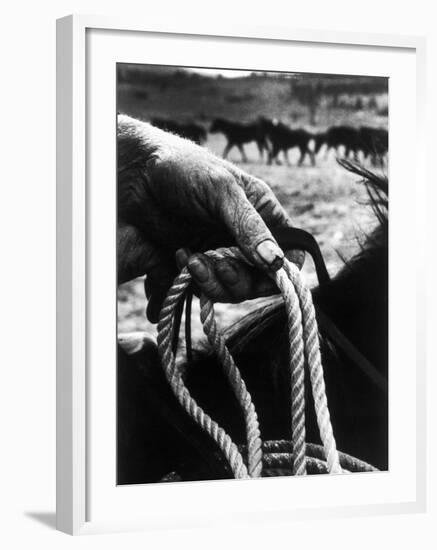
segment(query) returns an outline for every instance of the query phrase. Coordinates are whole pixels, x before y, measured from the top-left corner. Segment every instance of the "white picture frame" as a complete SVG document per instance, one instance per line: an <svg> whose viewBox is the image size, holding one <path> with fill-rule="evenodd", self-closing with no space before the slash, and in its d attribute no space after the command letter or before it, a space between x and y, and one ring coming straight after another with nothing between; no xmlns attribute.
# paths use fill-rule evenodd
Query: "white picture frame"
<svg viewBox="0 0 437 550"><path fill-rule="evenodd" d="M423 97L425 86L425 39L421 37L344 33L276 28L231 27L233 30L210 27L199 28L194 22L190 28L179 28L120 18L73 15L57 21L57 412L57 529L70 534L84 534L96 532L163 527L177 521L170 511L157 510L151 521L144 512L135 517L119 517L109 514L96 520L89 514L91 473L89 415L91 404L89 360L90 356L89 317L90 313L89 232L90 223L89 188L90 167L87 158L87 119L90 107L88 82L93 65L87 58L90 42L86 36L93 31L152 34L164 40L168 37L210 37L228 41L310 44L390 49L411 52L415 59L415 78L416 104L407 106L415 111L414 119L416 140L414 177L418 191L425 193L424 160ZM425 454L426 412L425 389L426 370L424 332L424 296L419 291L411 307L416 307L417 321L414 326L416 342L414 413L415 434L412 451L415 457L415 464L408 498L392 498L385 502L325 505L322 497L320 506L300 507L293 504L279 506L277 510L267 510L261 505L254 504L239 516L230 510L220 518L229 521L242 519L252 521L261 519L319 517L424 511L426 499L426 471ZM205 484L185 484L176 491L204 496L209 486L215 491L222 491L217 482ZM197 515L194 511L181 517L178 525L204 525L213 520ZM424 254L417 241L418 249L416 260L418 282L424 278ZM272 492L278 489L278 480L271 480ZM422 222L417 218L416 236ZM233 494L243 490L234 485Z"/></svg>

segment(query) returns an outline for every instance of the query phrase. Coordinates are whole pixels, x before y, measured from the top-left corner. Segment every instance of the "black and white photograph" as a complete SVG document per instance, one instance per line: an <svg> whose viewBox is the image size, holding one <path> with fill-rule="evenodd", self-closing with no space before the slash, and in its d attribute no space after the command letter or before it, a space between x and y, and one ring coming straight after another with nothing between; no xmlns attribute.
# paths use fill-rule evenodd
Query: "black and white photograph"
<svg viewBox="0 0 437 550"><path fill-rule="evenodd" d="M184 67L117 63L117 106L113 121L117 126L117 485L389 471L388 333L389 79L384 77Z"/></svg>
<svg viewBox="0 0 437 550"><path fill-rule="evenodd" d="M281 550L287 545L311 550L428 549L436 538L437 500L434 465L437 461L436 334L437 308L436 216L437 38L431 2L420 0L410 5L372 0L353 5L349 0L253 3L230 0L206 4L196 0L152 2L97 0L58 2L7 2L3 15L2 247L2 454L2 549L68 550L77 543L83 549L199 550Z"/></svg>

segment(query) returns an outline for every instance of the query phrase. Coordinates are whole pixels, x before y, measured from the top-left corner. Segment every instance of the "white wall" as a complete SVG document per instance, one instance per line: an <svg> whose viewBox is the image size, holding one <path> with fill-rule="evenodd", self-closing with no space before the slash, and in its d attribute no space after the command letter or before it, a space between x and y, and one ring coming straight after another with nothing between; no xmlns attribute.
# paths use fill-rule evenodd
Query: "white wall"
<svg viewBox="0 0 437 550"><path fill-rule="evenodd" d="M436 127L437 74L437 35L431 1L421 0L406 3L392 0L314 0L310 2L221 0L216 2L160 1L155 8L147 1L23 1L17 0L2 5L0 85L1 103L1 198L0 202L1 248L0 320L2 339L1 356L0 413L0 545L4 548L64 548L72 545L141 548L227 548L258 548L293 547L354 548L430 548L436 540L436 477L431 470L430 481L435 485L427 515L257 526L217 532L195 531L103 536L73 539L52 530L45 524L53 522L54 503L55 303L54 298L55 240L55 18L73 12L115 14L136 12L164 22L168 17L182 25L194 18L231 27L234 22L312 28L429 35L428 67L429 127ZM431 430L431 461L436 462L436 405L429 403L434 422ZM430 181L430 197L425 202L431 215L435 202L434 181ZM430 366L435 365L436 353L430 349ZM436 376L430 372L429 385L435 388ZM437 308L435 292L429 301ZM435 142L429 136L429 154Z"/></svg>

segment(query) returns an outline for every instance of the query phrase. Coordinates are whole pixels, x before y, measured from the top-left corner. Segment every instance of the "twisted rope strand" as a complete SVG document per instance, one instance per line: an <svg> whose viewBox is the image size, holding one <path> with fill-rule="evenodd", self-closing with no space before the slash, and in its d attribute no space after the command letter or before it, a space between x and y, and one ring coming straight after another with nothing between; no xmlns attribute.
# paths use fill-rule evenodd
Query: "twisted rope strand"
<svg viewBox="0 0 437 550"><path fill-rule="evenodd" d="M304 361L304 353L302 323L302 317L299 305L298 297L294 288L290 283L285 271L282 269L274 274L274 279L283 296L288 322L289 349L290 357L291 393L291 413L292 439L294 454L292 467L293 475L306 475L305 444L306 435L305 422Z"/></svg>
<svg viewBox="0 0 437 550"><path fill-rule="evenodd" d="M304 285L298 268L286 259L284 261L284 267L289 279L294 287L298 296L302 313L303 329L303 337L307 362L309 370L312 390L315 406L316 415L321 438L325 452L329 473L341 473L341 468L332 427L327 400L319 343L318 330L314 307L311 294L308 288Z"/></svg>
<svg viewBox="0 0 437 550"><path fill-rule="evenodd" d="M175 396L182 407L188 414L217 444L230 466L235 478L247 478L249 475L241 454L229 435L203 410L191 396L184 384L179 372L176 368L175 356L172 351L172 341L174 329L173 320L175 308L183 296L192 279L185 267L176 278L173 285L170 289L162 307L158 324L158 350L165 375Z"/></svg>
<svg viewBox="0 0 437 550"><path fill-rule="evenodd" d="M262 443L260 435L258 418L250 395L238 369L225 343L223 336L217 329L215 320L213 303L203 295L200 296L200 316L203 326L203 330L221 363L235 395L243 410L246 428L246 432L248 451L248 471L250 477L260 477L262 472Z"/></svg>

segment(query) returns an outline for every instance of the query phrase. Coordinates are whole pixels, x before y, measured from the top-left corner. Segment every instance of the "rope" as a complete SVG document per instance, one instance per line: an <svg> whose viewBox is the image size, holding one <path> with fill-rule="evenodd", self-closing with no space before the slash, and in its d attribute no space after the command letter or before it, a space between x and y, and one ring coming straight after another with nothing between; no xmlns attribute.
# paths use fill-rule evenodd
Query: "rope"
<svg viewBox="0 0 437 550"><path fill-rule="evenodd" d="M291 428L293 448L295 449L295 454L293 464L293 475L305 475L306 471L305 448L305 416L304 353L302 322L302 317L299 300L294 287L290 283L285 271L281 269L274 276L277 285L283 297L288 321L289 351L291 384Z"/></svg>
<svg viewBox="0 0 437 550"><path fill-rule="evenodd" d="M272 470L281 469L287 469L289 473L281 475L291 475L291 470L290 465L294 455L292 442L285 440L263 441L264 465L263 476L279 475L270 473ZM306 447L307 473L327 473L328 469L326 461L323 447L319 445L307 442ZM346 453L338 452L342 472L373 472L378 470L375 467Z"/></svg>
<svg viewBox="0 0 437 550"><path fill-rule="evenodd" d="M311 472L325 468L330 473L341 473L342 469L331 424L323 375L316 318L311 293L303 283L298 268L284 258L284 266L272 275L283 297L288 321L291 389L291 428L293 453L287 453L288 469L294 475L306 475L307 463L310 457ZM250 395L238 369L215 322L213 303L204 296L200 296L200 315L204 331L222 366L235 396L243 412L246 431L247 467L244 462L242 454L225 430L214 421L195 401L184 384L181 372L176 366L174 342L179 329L180 317L178 313L191 281L189 272L185 267L176 278L163 304L158 325L158 349L165 375L176 398L187 413L216 443L227 460L235 478L261 477L263 464L263 452L257 415ZM305 362L308 366L313 396L324 456L308 457L308 447L305 441ZM236 247L206 252L210 258L219 259L227 256L248 262ZM319 466L325 457L327 466Z"/></svg>
<svg viewBox="0 0 437 550"><path fill-rule="evenodd" d="M303 336L306 360L308 365L317 421L321 438L326 455L329 473L340 473L341 471L336 444L330 419L323 373L319 343L318 330L314 307L311 294L308 288L304 285L298 268L288 260L284 260L284 269L299 298L300 306L302 312L303 330Z"/></svg>
<svg viewBox="0 0 437 550"><path fill-rule="evenodd" d="M230 437L197 403L189 393L183 382L181 374L176 368L175 354L172 349L172 343L174 332L174 314L178 305L191 281L191 276L185 267L176 278L173 285L170 289L162 307L158 324L158 350L165 375L175 396L182 407L197 424L215 441L227 460L236 479L250 477L242 456L237 447ZM262 456L258 422L254 408L246 405L252 401L243 383L240 387L241 392L236 388L237 399L245 406L245 410L255 414L250 422L246 418L246 424L250 429L247 440L250 457L249 462L251 471L259 478L261 472ZM234 363L234 368L228 365L227 373L232 387L233 382L243 382L240 376L236 376L237 368ZM215 334L222 353L226 347L224 343L219 343L220 335L216 329ZM214 329L215 322L210 325L210 330ZM233 361L228 351L228 361ZM209 317L206 310L205 318Z"/></svg>
<svg viewBox="0 0 437 550"><path fill-rule="evenodd" d="M242 378L239 370L235 364L226 345L223 337L217 329L214 314L214 308L212 302L202 295L200 298L200 316L203 326L204 333L207 337L209 342L215 351L223 367L232 389L243 410L246 428L248 451L248 472L250 477L260 477L262 469L262 458L261 441L258 418L250 395Z"/></svg>

